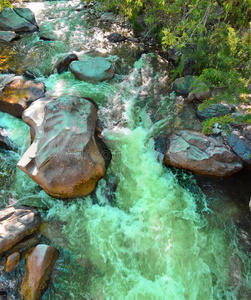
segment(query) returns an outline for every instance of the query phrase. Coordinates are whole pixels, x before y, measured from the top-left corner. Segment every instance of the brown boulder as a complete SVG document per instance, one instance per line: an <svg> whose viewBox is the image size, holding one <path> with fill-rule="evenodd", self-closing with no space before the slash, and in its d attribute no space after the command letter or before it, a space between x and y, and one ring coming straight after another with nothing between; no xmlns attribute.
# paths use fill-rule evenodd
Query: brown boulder
<svg viewBox="0 0 251 300"><path fill-rule="evenodd" d="M0 254L10 249L19 242L25 237L33 232L38 228L40 223L40 219L39 212L32 208L22 207L16 208L12 207L8 207L0 211Z"/></svg>
<svg viewBox="0 0 251 300"><path fill-rule="evenodd" d="M57 68L58 75L59 74L60 74L66 71L68 71L68 68L72 61L74 61L78 60L78 58L76 54L72 53L73 54L70 54L60 62Z"/></svg>
<svg viewBox="0 0 251 300"><path fill-rule="evenodd" d="M170 145L164 157L164 163L179 168L189 170L202 175L209 175L219 177L225 177L241 170L243 166L241 161L238 156L231 152L218 140L214 138L206 136L198 132L183 130L171 135L169 139L170 141Z"/></svg>
<svg viewBox="0 0 251 300"><path fill-rule="evenodd" d="M26 265L27 271L26 278L23 280L20 293L21 295L21 299L32 300L37 300L41 298L48 286L48 282L50 278L51 272L58 258L58 251L54 247L47 245L40 244L33 248L31 253L26 255Z"/></svg>
<svg viewBox="0 0 251 300"><path fill-rule="evenodd" d="M50 196L58 198L70 198L81 197L91 193L95 189L98 180L105 176L107 164L112 156L101 139L98 135L96 128L97 122L97 105L92 101L83 98L72 96L62 96L57 98L44 98L36 101L23 113L23 119L31 128L31 132L34 138L33 143L20 160L17 166L26 173L44 189Z"/></svg>
<svg viewBox="0 0 251 300"><path fill-rule="evenodd" d="M25 80L23 76L14 77L12 81L5 85L0 95L0 111L8 113L16 117L21 117L24 110L35 100L44 96L45 91L45 87L44 83L40 82L39 83L29 80Z"/></svg>

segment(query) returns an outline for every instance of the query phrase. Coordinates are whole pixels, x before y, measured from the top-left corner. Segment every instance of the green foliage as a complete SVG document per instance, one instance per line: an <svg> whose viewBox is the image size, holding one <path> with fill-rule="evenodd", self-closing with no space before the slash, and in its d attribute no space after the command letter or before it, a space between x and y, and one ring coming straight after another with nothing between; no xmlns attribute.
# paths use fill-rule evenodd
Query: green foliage
<svg viewBox="0 0 251 300"><path fill-rule="evenodd" d="M1 11L6 7L12 7L11 1L7 0L0 0L0 11Z"/></svg>
<svg viewBox="0 0 251 300"><path fill-rule="evenodd" d="M202 133L205 134L213 134L213 127L215 123L219 123L221 125L222 129L223 130L228 132L229 130L227 126L227 125L232 123L236 121L236 119L232 117L228 114L220 117L215 117L208 119L203 122L203 128Z"/></svg>

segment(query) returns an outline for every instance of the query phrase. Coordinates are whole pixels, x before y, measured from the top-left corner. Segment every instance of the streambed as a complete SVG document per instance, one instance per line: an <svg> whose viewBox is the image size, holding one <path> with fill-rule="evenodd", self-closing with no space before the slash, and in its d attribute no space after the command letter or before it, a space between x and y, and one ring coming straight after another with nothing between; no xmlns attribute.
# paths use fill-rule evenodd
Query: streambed
<svg viewBox="0 0 251 300"><path fill-rule="evenodd" d="M175 99L167 86L169 75L169 63L155 54L142 54L141 45L126 42L122 44L112 44L104 37L114 31L133 36L132 30L115 24L99 23L98 18L75 10L80 2L37 2L24 4L34 12L42 34L52 36L54 41L41 41L37 33L27 35L10 47L3 50L6 56L2 68L12 67L21 72L28 69L36 73L45 84L49 95L67 94L93 98L99 106L99 116L104 127L104 138L113 156L106 177L100 181L94 193L82 199L63 201L51 198L25 174L16 168L16 164L30 143L29 128L22 121L0 112L0 126L9 131L11 140L17 151L1 152L1 206L16 203L38 207L44 220L41 231L60 252L60 257L56 265L50 286L42 299L251 299L250 238L250 217L246 203L250 193L247 174L243 174L227 181L201 178L180 170L176 171L163 166L158 153L154 149L154 137L169 130L174 130L184 122L184 126L199 129L200 123L179 119ZM79 81L69 72L58 75L55 69L59 61L73 51L81 59L87 59L98 54L103 56L116 65L118 72L112 81L94 84Z"/></svg>

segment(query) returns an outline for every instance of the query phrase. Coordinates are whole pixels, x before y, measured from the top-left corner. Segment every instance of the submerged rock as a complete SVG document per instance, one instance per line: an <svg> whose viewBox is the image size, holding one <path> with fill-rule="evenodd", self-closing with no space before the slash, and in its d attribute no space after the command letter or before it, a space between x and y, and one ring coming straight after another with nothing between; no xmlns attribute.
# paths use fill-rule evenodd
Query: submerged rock
<svg viewBox="0 0 251 300"><path fill-rule="evenodd" d="M21 117L24 110L35 100L44 96L45 91L45 87L44 83L40 82L36 82L29 80L25 80L25 78L21 76L16 76L18 77L14 77L12 81L5 85L0 95L0 111L8 113L16 117Z"/></svg>
<svg viewBox="0 0 251 300"><path fill-rule="evenodd" d="M197 111L197 115L202 119L206 119L214 117L220 117L230 113L234 111L235 110L235 106L234 105L217 103L218 104L212 104L205 108L201 110L198 109Z"/></svg>
<svg viewBox="0 0 251 300"><path fill-rule="evenodd" d="M0 31L0 43L9 43L14 40L18 38L20 36L14 33L16 32L8 31Z"/></svg>
<svg viewBox="0 0 251 300"><path fill-rule="evenodd" d="M19 242L25 237L30 234L39 227L40 221L40 216L38 211L33 208L23 207L16 208L14 207L8 207L0 211L0 237L1 235L0 243L0 254L10 249Z"/></svg>
<svg viewBox="0 0 251 300"><path fill-rule="evenodd" d="M209 175L219 177L223 177L228 176L242 169L242 163L240 158L226 148L223 143L216 139L211 137L208 137L198 132L183 130L171 135L170 138L170 145L164 157L164 163L179 168L189 170L202 175Z"/></svg>
<svg viewBox="0 0 251 300"><path fill-rule="evenodd" d="M77 55L73 53L71 54L70 54L60 62L58 68L57 66L57 70L58 74L60 74L66 71L68 71L68 68L72 61L77 61L78 59Z"/></svg>
<svg viewBox="0 0 251 300"><path fill-rule="evenodd" d="M5 7L0 13L0 30L7 31L13 31L17 33L20 32L33 32L38 30L38 26L32 23L33 19L33 18L30 17L34 14L29 10L30 12L28 13L27 9L18 9L19 13L20 14L15 13L17 12L8 7ZM27 19L23 17L24 16L28 18ZM23 16L20 16L21 13Z"/></svg>
<svg viewBox="0 0 251 300"><path fill-rule="evenodd" d="M80 80L87 81L102 81L106 80L111 79L114 77L115 71L115 67L108 61L102 57L96 57L89 61L74 61L70 64L69 68L72 73Z"/></svg>
<svg viewBox="0 0 251 300"><path fill-rule="evenodd" d="M52 270L59 256L58 251L53 247L48 245L40 244L33 248L31 253L26 255L26 267L27 269L26 276L23 280L20 292L22 299L31 300L36 300L41 299L42 295L46 291Z"/></svg>
<svg viewBox="0 0 251 300"><path fill-rule="evenodd" d="M26 173L44 189L50 196L58 198L70 198L81 197L91 193L95 188L97 183L105 174L108 163L111 158L111 154L100 137L96 134L97 114L97 105L91 100L73 96L62 96L57 98L44 98L36 101L23 113L23 119L31 128L32 137L33 143L20 160L17 166Z"/></svg>

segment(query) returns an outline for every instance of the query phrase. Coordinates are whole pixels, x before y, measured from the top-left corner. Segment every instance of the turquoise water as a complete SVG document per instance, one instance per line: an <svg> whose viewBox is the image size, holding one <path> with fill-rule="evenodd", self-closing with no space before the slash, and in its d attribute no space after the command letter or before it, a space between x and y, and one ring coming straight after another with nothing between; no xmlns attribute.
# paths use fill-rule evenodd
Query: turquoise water
<svg viewBox="0 0 251 300"><path fill-rule="evenodd" d="M1 152L1 206L14 202L38 207L45 221L41 230L55 247L59 249L61 254L53 274L53 281L43 299L143 299L179 299L251 299L251 289L250 255L241 240L241 232L234 224L234 217L212 209L208 198L201 193L192 175L181 171L175 172L163 166L159 159L159 155L154 149L153 136L164 131L166 124L173 124L174 114L174 96L166 94L165 83L166 73L157 64L153 65L153 54L147 54L138 59L134 58L134 65L128 60L129 70L123 73L123 68L112 81L95 84L80 82L69 72L61 74L42 74L44 69L33 60L33 69L40 73L40 78L46 85L48 94L69 94L92 97L100 107L99 115L104 127L104 137L113 157L106 176L99 182L95 193L82 199L63 201L51 198L34 182L25 174L14 166L29 145L29 128L20 120L0 112L0 125L10 132L10 138L17 152ZM74 7L75 3L34 3L30 7L42 6L36 13L44 32L58 35L58 44L62 43L82 57L86 57L85 51L94 44L106 53L107 58L121 64L127 59L125 50L109 47L97 37L89 41L86 27L80 28L79 17L67 5ZM161 119L154 123L147 109L154 107L154 103L162 110ZM54 64L55 57L53 52L46 60L46 71ZM36 45L36 38L29 41L31 49ZM80 36L86 42L81 50L77 51L81 44ZM118 57L118 52L124 54L125 58ZM74 29L78 29L79 35L72 33ZM64 56L63 49L57 56ZM159 64L165 64L157 58ZM98 29L96 35L102 30Z"/></svg>

